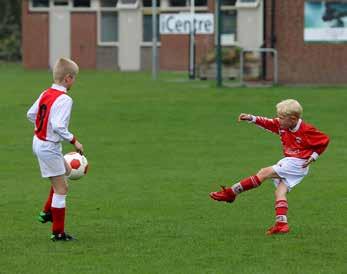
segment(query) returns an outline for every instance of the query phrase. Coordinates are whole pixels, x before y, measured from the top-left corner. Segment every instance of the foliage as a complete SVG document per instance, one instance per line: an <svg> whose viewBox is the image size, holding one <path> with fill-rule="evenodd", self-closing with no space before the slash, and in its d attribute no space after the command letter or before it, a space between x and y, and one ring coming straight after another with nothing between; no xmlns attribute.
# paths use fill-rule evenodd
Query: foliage
<svg viewBox="0 0 347 274"><path fill-rule="evenodd" d="M0 10L0 60L19 60L21 57L21 0L13 0L9 1L7 0L0 0L1 9Z"/></svg>
<svg viewBox="0 0 347 274"><path fill-rule="evenodd" d="M238 47L223 47L222 50L222 63L226 65L229 65L238 64L240 59L240 55L241 49ZM208 52L203 58L201 64L211 64L216 62L216 51L215 49L213 50Z"/></svg>

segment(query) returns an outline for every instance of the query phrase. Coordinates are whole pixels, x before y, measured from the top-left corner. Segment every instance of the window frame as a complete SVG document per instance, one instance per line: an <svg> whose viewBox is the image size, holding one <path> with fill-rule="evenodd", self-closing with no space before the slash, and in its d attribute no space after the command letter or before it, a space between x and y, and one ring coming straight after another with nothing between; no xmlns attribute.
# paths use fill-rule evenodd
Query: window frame
<svg viewBox="0 0 347 274"><path fill-rule="evenodd" d="M236 19L236 27L234 36L234 41L229 43L227 42L223 42L223 36L227 35L229 34L221 34L221 45L224 46L233 46L238 45L238 34L237 36L238 27L237 23L238 9L236 5L237 3L236 1L235 5L225 5L221 6L221 11L233 11L237 14L235 15ZM215 44L217 44L217 32L218 24L215 24L216 27L215 32Z"/></svg>
<svg viewBox="0 0 347 274"><path fill-rule="evenodd" d="M142 36L140 46L143 47L150 47L154 44L153 43L152 41L144 41L143 39L144 33L144 24L143 19L144 21L144 16L152 16L152 9L147 7L142 7ZM159 21L160 21L159 17L160 18L161 9L159 8L157 8L158 16L158 27L160 23ZM157 40L157 46L161 47L161 40ZM160 38L160 34L159 32L159 36Z"/></svg>
<svg viewBox="0 0 347 274"><path fill-rule="evenodd" d="M114 47L118 47L119 45L119 38L118 41L106 42L101 40L102 32L102 19L101 19L103 11L104 12L117 13L117 20L119 20L119 15L119 11L118 7L100 7L99 5L99 8L97 12L97 33L98 31L97 38L97 46L106 47L112 46ZM117 33L118 31L118 38L119 36L119 21L118 22L118 28Z"/></svg>
<svg viewBox="0 0 347 274"><path fill-rule="evenodd" d="M29 0L29 11L32 12L49 12L50 10L59 9L63 9L72 12L96 12L98 9L99 5L99 1L95 0L90 0L90 7L74 7L73 4L73 0L68 0L68 5L64 6L55 6L54 4L54 0L49 0L48 4L49 3L48 7L33 7L33 0Z"/></svg>
<svg viewBox="0 0 347 274"><path fill-rule="evenodd" d="M234 5L238 8L257 8L259 6L260 2L259 0L255 0L254 2L240 2L243 0L237 0L236 5Z"/></svg>
<svg viewBox="0 0 347 274"><path fill-rule="evenodd" d="M50 0L48 0L48 7L34 7L33 4L33 0L29 0L29 11L32 12L48 12L50 10L52 3L52 1Z"/></svg>
<svg viewBox="0 0 347 274"><path fill-rule="evenodd" d="M122 0L118 0L117 7L117 8L122 9L138 9L140 6L140 0L135 0L136 2L132 4L124 3L122 3Z"/></svg>

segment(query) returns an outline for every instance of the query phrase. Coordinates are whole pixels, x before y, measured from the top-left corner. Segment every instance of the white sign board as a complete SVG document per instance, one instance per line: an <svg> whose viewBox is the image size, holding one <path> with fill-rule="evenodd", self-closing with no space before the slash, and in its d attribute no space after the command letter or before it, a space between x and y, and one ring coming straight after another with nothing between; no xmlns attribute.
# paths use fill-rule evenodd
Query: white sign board
<svg viewBox="0 0 347 274"><path fill-rule="evenodd" d="M214 19L213 14L203 13L205 14L194 14L193 16L189 13L178 13L180 14L174 13L176 14L160 14L160 34L190 34L191 30L195 30L195 34L214 34Z"/></svg>

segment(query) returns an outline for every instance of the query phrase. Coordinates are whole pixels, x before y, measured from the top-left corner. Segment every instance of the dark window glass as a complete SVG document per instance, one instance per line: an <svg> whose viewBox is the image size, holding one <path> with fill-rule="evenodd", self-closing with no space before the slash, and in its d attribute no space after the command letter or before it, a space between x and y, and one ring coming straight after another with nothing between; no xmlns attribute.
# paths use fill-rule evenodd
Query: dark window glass
<svg viewBox="0 0 347 274"><path fill-rule="evenodd" d="M120 0L122 4L136 4L138 1L139 0Z"/></svg>
<svg viewBox="0 0 347 274"><path fill-rule="evenodd" d="M170 0L170 6L175 7L183 7L181 6L185 7L186 5L186 0Z"/></svg>
<svg viewBox="0 0 347 274"><path fill-rule="evenodd" d="M67 6L68 4L68 0L54 0L54 5L57 6Z"/></svg>
<svg viewBox="0 0 347 274"><path fill-rule="evenodd" d="M236 34L236 11L222 11L222 34Z"/></svg>
<svg viewBox="0 0 347 274"><path fill-rule="evenodd" d="M144 15L143 18L143 41L146 42L151 42L152 40L152 32L153 34L152 29L152 15ZM157 15L157 41L161 40L160 39L159 30L159 15Z"/></svg>
<svg viewBox="0 0 347 274"><path fill-rule="evenodd" d="M143 7L152 7L152 0L143 0ZM161 2L160 0L156 0L157 7L160 7L160 2Z"/></svg>
<svg viewBox="0 0 347 274"><path fill-rule="evenodd" d="M35 7L49 7L49 0L32 0L32 6Z"/></svg>
<svg viewBox="0 0 347 274"><path fill-rule="evenodd" d="M101 42L117 42L118 40L118 14L115 12L102 12L101 15Z"/></svg>
<svg viewBox="0 0 347 274"><path fill-rule="evenodd" d="M209 1L205 0L195 0L195 6L207 6L207 2Z"/></svg>
<svg viewBox="0 0 347 274"><path fill-rule="evenodd" d="M73 6L76 7L90 7L91 1L89 0L74 0L73 2Z"/></svg>
<svg viewBox="0 0 347 274"><path fill-rule="evenodd" d="M101 7L116 7L117 5L118 0L101 0L100 3Z"/></svg>
<svg viewBox="0 0 347 274"><path fill-rule="evenodd" d="M236 0L222 0L221 6L222 5L230 5L234 6L236 2Z"/></svg>

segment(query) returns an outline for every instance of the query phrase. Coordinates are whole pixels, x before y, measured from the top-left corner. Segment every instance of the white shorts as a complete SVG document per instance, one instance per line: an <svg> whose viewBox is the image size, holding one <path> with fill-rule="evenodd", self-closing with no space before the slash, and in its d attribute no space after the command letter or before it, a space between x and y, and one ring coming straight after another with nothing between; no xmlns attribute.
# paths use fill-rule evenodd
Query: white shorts
<svg viewBox="0 0 347 274"><path fill-rule="evenodd" d="M287 187L289 192L294 186L295 186L301 182L304 177L308 174L309 169L308 167L304 168L302 166L305 162L307 160L298 158L291 157L288 157L281 159L278 163L272 166L272 167L277 174L282 178L280 179L273 179L275 186L277 187L280 182L284 182Z"/></svg>
<svg viewBox="0 0 347 274"><path fill-rule="evenodd" d="M64 158L62 154L62 147L61 143L56 143L47 141L43 141L34 136L33 141L33 151L36 156L38 160L42 177L44 178L62 175L66 173L65 167Z"/></svg>

